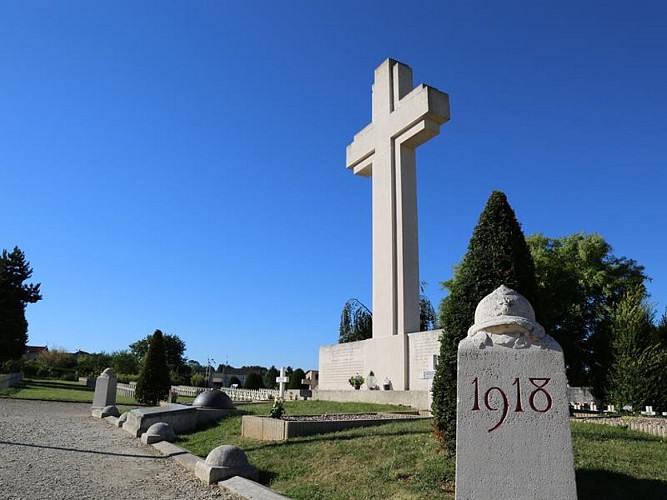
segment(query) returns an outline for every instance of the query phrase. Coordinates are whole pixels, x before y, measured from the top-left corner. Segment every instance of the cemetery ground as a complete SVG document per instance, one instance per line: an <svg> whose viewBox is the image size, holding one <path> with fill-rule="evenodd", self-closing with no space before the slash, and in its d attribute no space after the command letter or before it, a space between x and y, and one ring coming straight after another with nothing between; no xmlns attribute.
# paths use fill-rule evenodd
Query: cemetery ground
<svg viewBox="0 0 667 500"><path fill-rule="evenodd" d="M455 462L440 452L429 420L397 422L366 428L360 428L334 433L294 438L284 442L255 441L241 437L241 416L232 416L207 429L179 437L178 445L201 457L220 444L234 444L244 449L252 465L259 470L262 483L294 499L402 498L429 499L454 497ZM572 421L572 432L579 499L662 499L667 498L667 440L619 427ZM68 382L36 380L26 380L20 387L0 391L0 397L65 401L92 402L93 390ZM405 407L356 403L341 403L321 401L287 401L285 405L287 416L405 410ZM237 405L246 414L267 416L272 403ZM119 399L118 404L128 409L138 405L130 399Z"/></svg>
<svg viewBox="0 0 667 500"><path fill-rule="evenodd" d="M367 428L360 428L329 434L293 438L284 442L255 441L241 437L241 416L226 418L212 428L179 437L178 445L204 458L212 448L221 444L234 444L244 449L251 464L259 469L261 482L293 499L348 499L352 498L375 499L398 498L431 499L454 498L455 461L438 451L431 422L427 420L398 422ZM580 499L667 499L667 445L666 440L618 427L573 421L572 428L578 495ZM285 402L286 412L288 416L379 411L404 411L406 407L352 403L340 403L320 401ZM271 403L240 406L247 414L268 415Z"/></svg>

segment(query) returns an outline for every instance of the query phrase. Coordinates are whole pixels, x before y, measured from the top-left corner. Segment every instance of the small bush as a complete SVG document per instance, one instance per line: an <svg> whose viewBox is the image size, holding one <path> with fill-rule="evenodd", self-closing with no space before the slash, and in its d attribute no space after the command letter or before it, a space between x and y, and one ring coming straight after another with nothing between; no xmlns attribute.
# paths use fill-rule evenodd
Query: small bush
<svg viewBox="0 0 667 500"><path fill-rule="evenodd" d="M206 378L204 374L198 373L196 373L191 376L190 381L191 385L197 387L205 387L206 383Z"/></svg>
<svg viewBox="0 0 667 500"><path fill-rule="evenodd" d="M244 389L259 389L264 388L263 380L260 374L256 372L251 372L246 378Z"/></svg>

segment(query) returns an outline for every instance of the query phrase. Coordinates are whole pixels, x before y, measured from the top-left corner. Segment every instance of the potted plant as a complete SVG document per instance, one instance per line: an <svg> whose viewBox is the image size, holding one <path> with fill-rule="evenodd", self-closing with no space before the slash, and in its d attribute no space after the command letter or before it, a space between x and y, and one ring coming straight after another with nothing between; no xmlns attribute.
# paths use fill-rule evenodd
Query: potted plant
<svg viewBox="0 0 667 500"><path fill-rule="evenodd" d="M274 398L274 403L269 413L269 417L276 419L280 419L285 412L284 404L284 400L279 397Z"/></svg>
<svg viewBox="0 0 667 500"><path fill-rule="evenodd" d="M349 384L353 386L355 390L359 390L361 386L364 382L365 381L364 377L359 374L357 374L349 378Z"/></svg>

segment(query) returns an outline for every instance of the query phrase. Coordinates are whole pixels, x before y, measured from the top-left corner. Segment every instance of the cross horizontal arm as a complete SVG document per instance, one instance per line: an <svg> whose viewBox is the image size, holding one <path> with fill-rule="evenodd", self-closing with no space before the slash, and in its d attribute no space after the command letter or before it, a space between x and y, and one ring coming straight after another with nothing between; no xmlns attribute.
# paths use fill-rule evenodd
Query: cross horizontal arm
<svg viewBox="0 0 667 500"><path fill-rule="evenodd" d="M421 84L399 101L395 110L390 116L391 124L391 137L395 138L421 121L426 120L442 125L450 119L449 100L448 95L432 87Z"/></svg>
<svg viewBox="0 0 667 500"><path fill-rule="evenodd" d="M371 174L370 167L372 162L372 158L375 151L375 136L373 123L371 123L355 135L352 143L347 146L346 151L346 164L347 168L352 169L355 175L370 176Z"/></svg>

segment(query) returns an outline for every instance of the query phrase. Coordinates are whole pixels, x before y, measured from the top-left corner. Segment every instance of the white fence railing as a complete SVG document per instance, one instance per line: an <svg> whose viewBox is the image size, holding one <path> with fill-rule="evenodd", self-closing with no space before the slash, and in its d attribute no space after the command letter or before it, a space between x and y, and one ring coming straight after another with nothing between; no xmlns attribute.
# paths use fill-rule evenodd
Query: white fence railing
<svg viewBox="0 0 667 500"><path fill-rule="evenodd" d="M237 388L221 388L222 391L228 395L233 401L268 401L278 397L280 391L273 389L260 389L256 390Z"/></svg>
<svg viewBox="0 0 667 500"><path fill-rule="evenodd" d="M272 400L279 395L279 391L274 389L260 389L256 390L237 388L221 388L220 390L228 395L234 401L268 401ZM184 396L195 397L208 389L199 387L183 386L172 386L172 390L178 393L179 396ZM134 397L136 383L125 384L117 383L117 396L121 396Z"/></svg>

